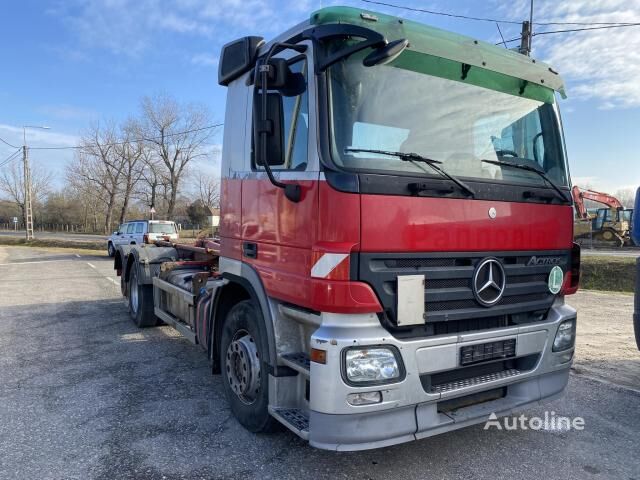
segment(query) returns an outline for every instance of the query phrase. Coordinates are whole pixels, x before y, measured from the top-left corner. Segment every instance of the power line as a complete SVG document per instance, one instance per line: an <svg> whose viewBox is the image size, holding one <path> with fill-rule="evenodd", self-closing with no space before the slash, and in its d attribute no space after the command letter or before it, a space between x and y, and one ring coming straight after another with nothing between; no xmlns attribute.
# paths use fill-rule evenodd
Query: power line
<svg viewBox="0 0 640 480"><path fill-rule="evenodd" d="M0 162L0 167L3 167L8 164L12 161L16 159L18 154L21 152L22 148L17 147L19 148L7 158L1 163Z"/></svg>
<svg viewBox="0 0 640 480"><path fill-rule="evenodd" d="M504 39L504 37L500 28L499 23L496 22L496 26L497 28L505 48L508 48L506 43Z"/></svg>
<svg viewBox="0 0 640 480"><path fill-rule="evenodd" d="M640 26L640 23L630 23L632 24L603 26L572 29L557 30L549 31L536 32L532 33L532 36L551 34L564 33L584 31L595 30L607 29ZM505 41L503 40L495 44L498 45L505 43L509 43L521 40L521 36L519 36Z"/></svg>
<svg viewBox="0 0 640 480"><path fill-rule="evenodd" d="M521 21L469 16L439 11L430 10L419 8L400 5L374 0L360 0L366 3L384 6L411 11L462 19L507 24L521 24ZM565 22L554 21L550 22L534 22L533 25L543 26L560 25L574 25L578 26L583 25L603 25L620 26L633 25L632 23L626 22Z"/></svg>
<svg viewBox="0 0 640 480"><path fill-rule="evenodd" d="M0 137L0 141L7 145L8 146L12 148L20 148L20 147L13 145L9 143Z"/></svg>
<svg viewBox="0 0 640 480"><path fill-rule="evenodd" d="M163 138L169 137L211 129L225 125L222 123L211 125L208 126L179 132L169 133L163 136L133 139L127 141L108 143L100 144L105 147L110 146L123 145L129 143L157 140L161 140ZM29 150L59 150L80 149L87 148L83 146L60 146L58 147L29 147Z"/></svg>
<svg viewBox="0 0 640 480"><path fill-rule="evenodd" d="M596 30L604 29L619 28L636 26L640 26L640 23L628 23L630 24L618 25L614 25L594 27L582 28L570 29L550 31L537 32L533 33L533 36L558 33L575 32L581 31Z"/></svg>

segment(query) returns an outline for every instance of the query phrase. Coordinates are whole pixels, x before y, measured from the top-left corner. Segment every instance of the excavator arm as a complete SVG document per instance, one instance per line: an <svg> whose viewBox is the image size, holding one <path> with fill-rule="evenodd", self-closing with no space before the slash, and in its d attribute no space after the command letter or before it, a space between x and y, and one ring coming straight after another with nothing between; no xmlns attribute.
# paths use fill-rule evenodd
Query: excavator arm
<svg viewBox="0 0 640 480"><path fill-rule="evenodd" d="M621 202L616 198L611 195L604 193L591 190L582 190L577 186L572 187L572 194L578 216L583 219L587 219L589 218L587 210L584 203L584 200L589 200L606 205L607 207L615 209L622 209L624 208Z"/></svg>

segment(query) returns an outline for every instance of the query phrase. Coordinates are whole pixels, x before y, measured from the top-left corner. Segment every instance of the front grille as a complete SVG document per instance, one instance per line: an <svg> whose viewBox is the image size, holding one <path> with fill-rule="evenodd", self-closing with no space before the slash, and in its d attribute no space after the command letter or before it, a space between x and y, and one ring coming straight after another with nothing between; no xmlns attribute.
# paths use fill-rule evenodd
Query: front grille
<svg viewBox="0 0 640 480"><path fill-rule="evenodd" d="M426 393L442 393L449 392L474 386L478 386L498 380L508 379L532 371L538 363L540 358L540 354L532 354L522 357L503 360L491 360L475 365L460 367L452 370L431 374L424 374L420 376L420 381Z"/></svg>
<svg viewBox="0 0 640 480"><path fill-rule="evenodd" d="M540 252L481 252L461 253L391 254L360 253L354 263L357 267L357 279L368 283L373 287L383 306L386 326L400 332L404 329L397 327L397 276L421 274L425 276L425 327L407 327L415 331L415 336L437 335L442 333L471 331L523 323L524 314L531 314L532 321L541 317L551 306L555 296L548 291L547 279L553 265L557 264L566 271L569 264L569 251L544 251ZM503 266L506 277L506 287L501 301L488 308L481 305L475 298L472 287L472 280L477 265L488 257L496 258ZM475 325L469 324L465 327L464 322L473 319L487 319L487 323L479 322ZM555 260L548 265L541 265L547 257ZM458 324L446 329L442 324ZM518 315L517 322L513 316Z"/></svg>

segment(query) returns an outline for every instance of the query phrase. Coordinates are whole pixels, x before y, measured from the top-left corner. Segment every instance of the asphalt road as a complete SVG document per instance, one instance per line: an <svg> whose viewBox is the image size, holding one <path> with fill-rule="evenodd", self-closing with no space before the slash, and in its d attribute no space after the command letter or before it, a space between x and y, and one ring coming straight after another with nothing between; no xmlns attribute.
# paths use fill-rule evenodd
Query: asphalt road
<svg viewBox="0 0 640 480"><path fill-rule="evenodd" d="M527 412L542 416L545 410L569 417L582 416L586 422L585 430L499 431L476 426L420 441L367 452L335 453L313 449L288 431L267 435L253 435L242 428L230 414L219 376L211 376L204 354L168 327L137 330L131 322L119 294L119 286L107 259L55 253L34 249L0 246L0 479L118 479L249 478L264 479L303 478L406 479L410 478L599 479L640 479L638 444L640 437L640 384L634 389L573 374L565 397ZM579 308L583 318L599 319L598 307ZM623 321L629 313L629 302L622 302L618 314ZM579 307L591 294L583 294L571 300ZM640 370L640 356L630 358Z"/></svg>

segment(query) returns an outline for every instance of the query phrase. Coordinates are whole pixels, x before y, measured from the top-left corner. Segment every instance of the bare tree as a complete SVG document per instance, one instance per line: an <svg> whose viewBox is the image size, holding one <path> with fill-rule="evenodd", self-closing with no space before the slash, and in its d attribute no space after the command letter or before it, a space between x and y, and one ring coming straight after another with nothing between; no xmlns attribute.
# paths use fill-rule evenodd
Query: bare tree
<svg viewBox="0 0 640 480"><path fill-rule="evenodd" d="M207 174L199 170L196 176L196 186L197 190L196 193L203 205L213 208L219 208L220 200L220 184L219 179L215 176Z"/></svg>
<svg viewBox="0 0 640 480"><path fill-rule="evenodd" d="M24 220L26 216L24 198L24 171L22 161L14 160L8 166L4 167L0 176L0 191L6 195L9 201L15 204L20 210ZM37 164L32 163L30 168L31 174L31 182L32 200L34 205L41 204L46 197L50 190L52 175Z"/></svg>
<svg viewBox="0 0 640 480"><path fill-rule="evenodd" d="M142 166L141 171L141 177L136 190L136 196L144 203L146 207L152 207L159 211L160 208L159 195L167 190L168 181L165 174L164 164L160 159L155 156L153 151L145 146L142 151L141 162Z"/></svg>
<svg viewBox="0 0 640 480"><path fill-rule="evenodd" d="M147 143L153 151L154 156L160 161L166 171L165 175L168 182L168 198L167 215L170 219L174 214L175 207L181 181L189 163L196 158L205 155L203 148L206 142L214 133L214 128L209 128L210 116L206 108L201 105L182 105L173 98L166 95L159 95L154 97L143 97L141 104L143 117L142 122L142 132Z"/></svg>
<svg viewBox="0 0 640 480"><path fill-rule="evenodd" d="M624 188L616 191L615 196L626 208L632 208L634 207L636 192L633 188Z"/></svg>
<svg viewBox="0 0 640 480"><path fill-rule="evenodd" d="M123 165L122 174L122 205L119 220L120 224L124 223L133 191L143 174L143 158L146 148L143 141L135 138L140 129L133 120L130 120L122 126L120 141L114 145L114 152L118 159L118 164Z"/></svg>
<svg viewBox="0 0 640 480"><path fill-rule="evenodd" d="M114 210L118 200L118 195L121 191L121 183L126 167L126 161L115 150L115 146L118 141L115 128L112 123L103 128L97 124L90 128L86 134L81 138L80 145L81 149L77 152L73 162L67 166L67 177L71 184L82 185L85 189L89 185L93 186L95 193L102 201L105 207L104 233L108 233L111 229Z"/></svg>

